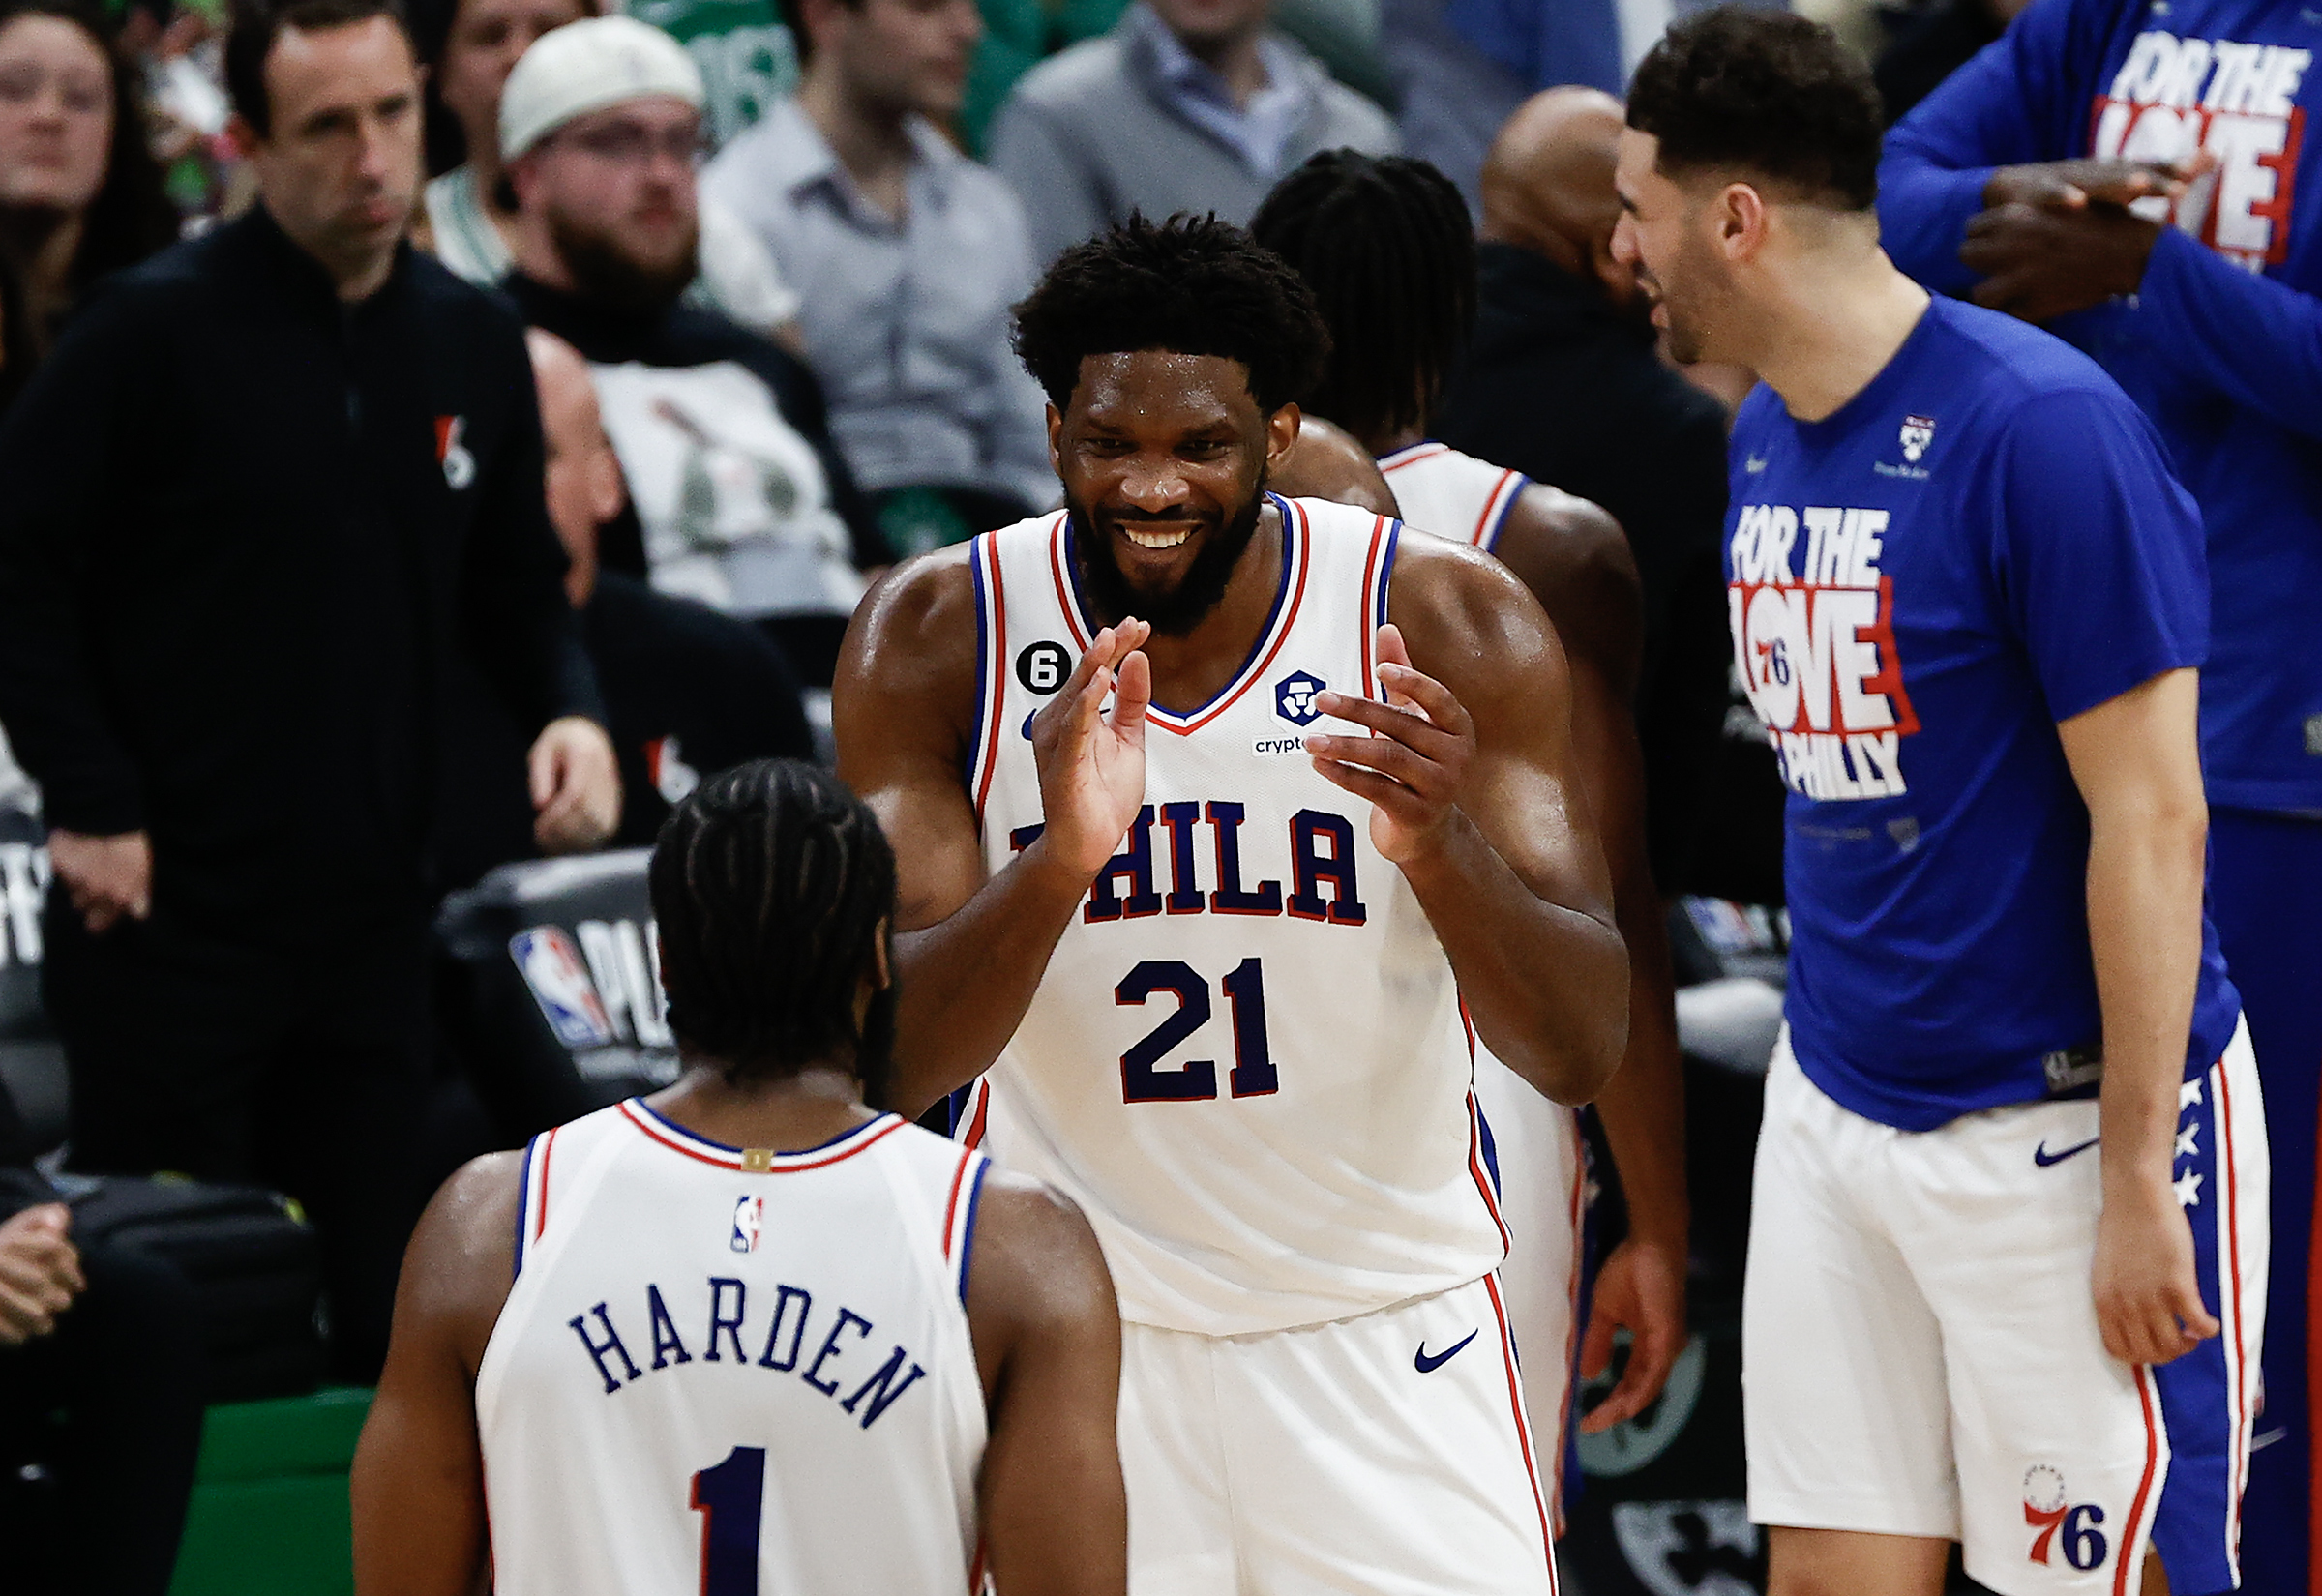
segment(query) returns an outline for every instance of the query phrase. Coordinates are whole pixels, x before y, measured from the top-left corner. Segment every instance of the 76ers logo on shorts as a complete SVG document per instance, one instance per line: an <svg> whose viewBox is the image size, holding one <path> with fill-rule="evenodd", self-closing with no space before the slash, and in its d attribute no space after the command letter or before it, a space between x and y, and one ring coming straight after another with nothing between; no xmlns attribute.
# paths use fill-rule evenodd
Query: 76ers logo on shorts
<svg viewBox="0 0 2322 1596"><path fill-rule="evenodd" d="M2036 1532L2029 1551L2029 1561L2052 1567L2052 1556L2060 1549L2064 1561L2075 1570L2085 1572L2103 1565L2109 1551L2109 1542L2099 1527L2106 1521L2102 1507L2090 1503L2069 1506L2065 1477L2054 1467L2040 1463L2027 1470L2024 1481L2024 1520Z"/></svg>
<svg viewBox="0 0 2322 1596"><path fill-rule="evenodd" d="M737 1199L732 1215L729 1249L736 1254L750 1254L756 1251L760 1238L762 1223L762 1197L747 1196Z"/></svg>

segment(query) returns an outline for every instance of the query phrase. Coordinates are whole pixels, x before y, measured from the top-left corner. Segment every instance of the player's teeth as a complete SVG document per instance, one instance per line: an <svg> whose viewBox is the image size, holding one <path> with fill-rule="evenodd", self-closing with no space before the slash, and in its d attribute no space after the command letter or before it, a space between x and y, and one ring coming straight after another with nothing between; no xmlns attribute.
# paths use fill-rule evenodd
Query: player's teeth
<svg viewBox="0 0 2322 1596"><path fill-rule="evenodd" d="M1123 528L1131 541L1141 547L1159 550L1176 547L1191 536L1191 529L1173 532L1143 532L1130 528Z"/></svg>

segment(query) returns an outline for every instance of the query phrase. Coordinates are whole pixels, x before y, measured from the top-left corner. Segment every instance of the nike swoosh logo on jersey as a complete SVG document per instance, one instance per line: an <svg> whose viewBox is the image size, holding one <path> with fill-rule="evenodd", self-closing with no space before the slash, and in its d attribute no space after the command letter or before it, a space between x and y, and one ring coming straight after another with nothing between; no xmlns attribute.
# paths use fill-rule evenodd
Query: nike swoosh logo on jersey
<svg viewBox="0 0 2322 1596"><path fill-rule="evenodd" d="M2095 1138L2054 1153L2049 1152L2043 1140L2036 1150L2034 1157L2037 1166L2042 1167L2050 1167L2065 1161L2099 1144L2100 1138Z"/></svg>
<svg viewBox="0 0 2322 1596"><path fill-rule="evenodd" d="M1763 472L1768 462L1766 457L1752 456L1746 458L1744 462L1744 471L1749 474L1758 474Z"/></svg>
<svg viewBox="0 0 2322 1596"><path fill-rule="evenodd" d="M1427 1351L1423 1342L1414 1354L1414 1369L1421 1374L1431 1373L1453 1357L1474 1340L1479 1331L1472 1330L1469 1335L1441 1353L1431 1356Z"/></svg>

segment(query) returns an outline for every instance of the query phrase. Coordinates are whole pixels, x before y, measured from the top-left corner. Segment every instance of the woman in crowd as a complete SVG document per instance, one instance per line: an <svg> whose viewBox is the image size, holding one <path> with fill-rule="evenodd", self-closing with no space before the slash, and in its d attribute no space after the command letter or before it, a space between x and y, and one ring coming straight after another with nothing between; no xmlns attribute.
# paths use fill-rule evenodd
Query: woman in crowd
<svg viewBox="0 0 2322 1596"><path fill-rule="evenodd" d="M20 383L26 373L17 349L34 359L45 353L69 311L94 279L136 262L175 240L180 226L150 148L134 67L117 51L99 14L64 0L7 0L0 4L0 257L20 284L23 321L8 360L10 383Z"/></svg>
<svg viewBox="0 0 2322 1596"><path fill-rule="evenodd" d="M533 42L553 29L604 11L598 0L440 0L415 16L418 42L431 66L431 167L446 168L427 186L425 203L429 243L444 265L469 281L493 285L510 271L516 197L505 180L499 157L498 121L501 93L510 73ZM705 200L700 207L700 274L688 297L745 325L793 342L797 298L783 282L770 256L749 228L729 212Z"/></svg>

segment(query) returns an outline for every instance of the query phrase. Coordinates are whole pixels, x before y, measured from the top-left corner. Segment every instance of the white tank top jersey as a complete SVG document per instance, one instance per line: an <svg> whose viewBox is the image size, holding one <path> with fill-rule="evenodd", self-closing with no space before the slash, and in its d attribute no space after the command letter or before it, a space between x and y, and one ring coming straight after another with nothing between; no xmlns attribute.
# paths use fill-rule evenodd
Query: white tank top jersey
<svg viewBox="0 0 2322 1596"><path fill-rule="evenodd" d="M1382 457L1378 460L1407 525L1490 551L1496 544L1505 517L1531 481L1523 473L1492 464L1436 442L1422 442Z"/></svg>
<svg viewBox="0 0 2322 1596"><path fill-rule="evenodd" d="M811 1151L777 1154L706 1142L632 1099L535 1138L525 1152L515 1280L479 1369L475 1394L497 1596L628 1596L635 1592L876 1591L884 1596L962 1596L980 1584L974 1486L986 1440L986 1413L964 1304L986 1158L887 1114Z"/></svg>
<svg viewBox="0 0 2322 1596"><path fill-rule="evenodd" d="M1482 1162L1467 1034L1450 966L1414 892L1369 840L1370 806L1317 774L1301 744L1308 733L1362 729L1318 716L1313 698L1326 689L1375 698L1373 634L1384 618L1401 525L1372 513L1322 501L1272 499L1285 528L1274 607L1242 667L1210 702L1176 714L1155 706L1147 723L1146 804L1057 946L1020 1029L965 1104L960 1134L1011 1167L1054 1183L1081 1203L1102 1242L1126 1319L1170 1329L1229 1336L1342 1319L1474 1281L1499 1264L1506 1244ZM1035 837L1044 818L1028 724L1067 677L1095 632L1077 592L1070 517L1060 512L978 537L969 551L979 614L977 724L968 775L989 869L996 872Z"/></svg>

